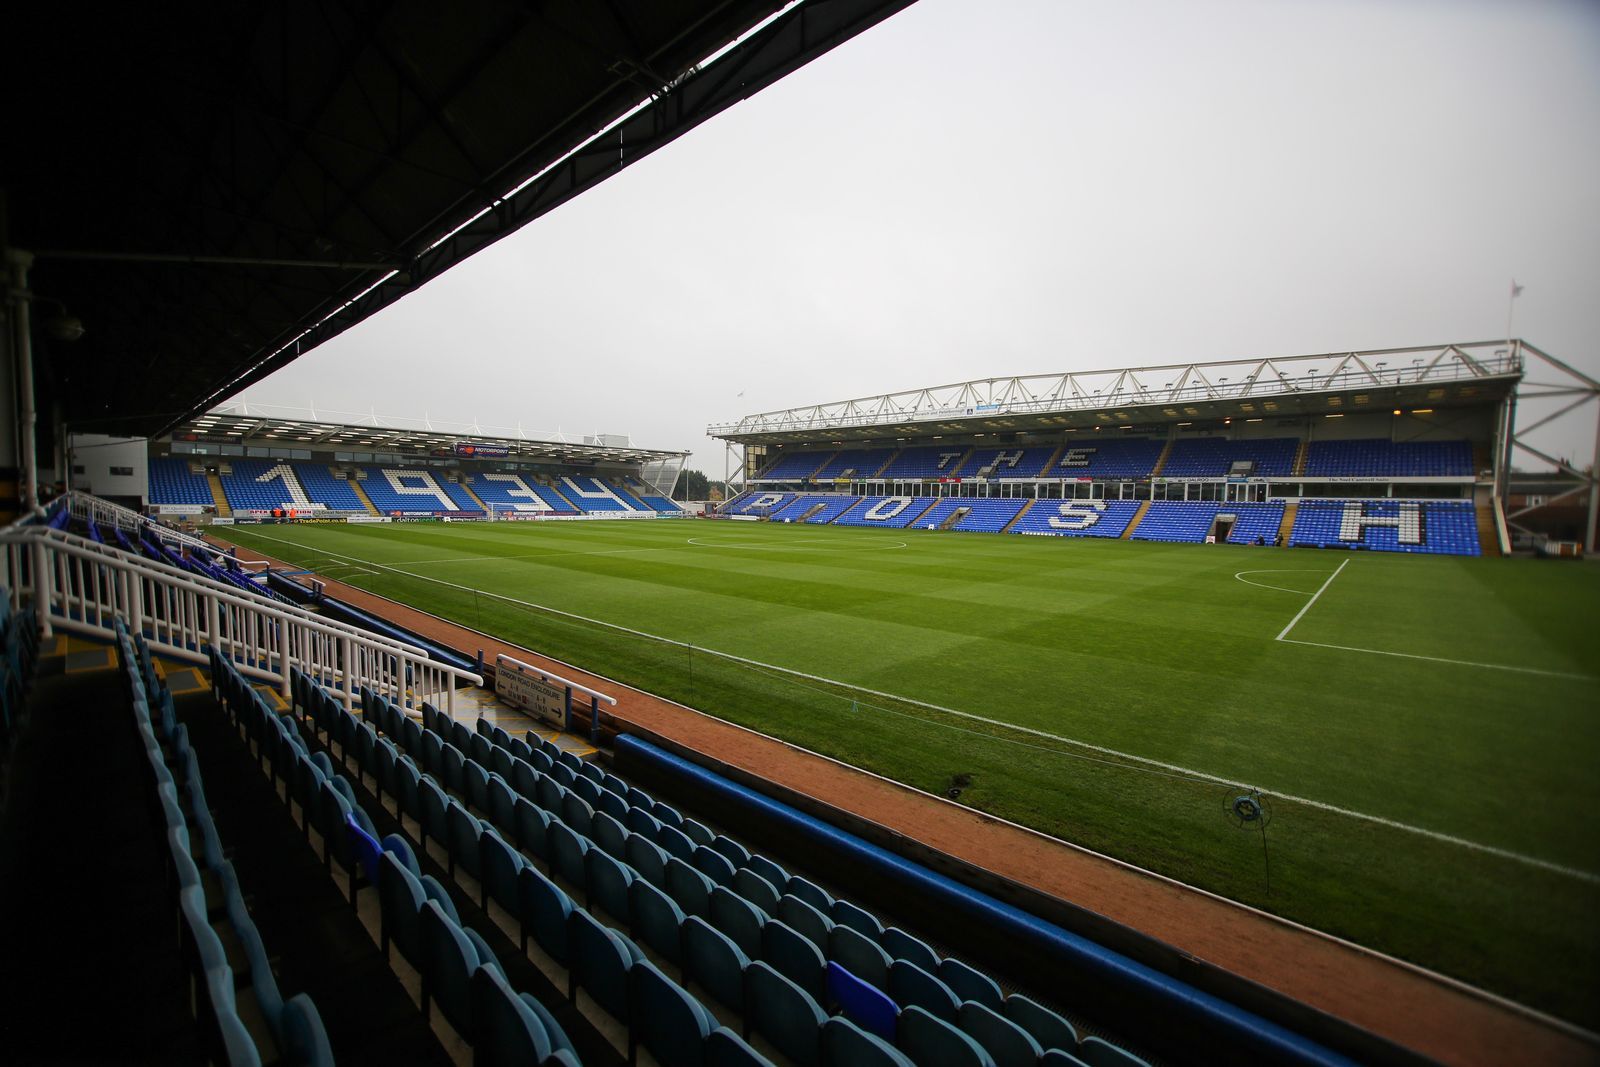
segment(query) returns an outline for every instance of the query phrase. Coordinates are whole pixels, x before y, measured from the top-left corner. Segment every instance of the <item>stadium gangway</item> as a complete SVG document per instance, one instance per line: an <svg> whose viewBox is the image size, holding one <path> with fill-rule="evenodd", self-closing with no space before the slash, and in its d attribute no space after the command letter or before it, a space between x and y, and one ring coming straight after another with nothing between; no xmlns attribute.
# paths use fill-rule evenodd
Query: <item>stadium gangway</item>
<svg viewBox="0 0 1600 1067"><path fill-rule="evenodd" d="M14 608L30 602L37 610L43 637L59 630L108 641L115 637L114 624L120 617L132 633L144 633L154 652L186 662L206 664L206 648L211 645L248 677L274 684L287 699L292 693L292 669L297 669L339 695L350 710L363 684L405 708L418 709L426 701L455 717L455 689L460 685L482 686L481 676L434 660L422 648L314 615L305 609L243 594L237 588L76 535L41 525L25 525L0 530L0 583L9 591Z"/></svg>
<svg viewBox="0 0 1600 1067"><path fill-rule="evenodd" d="M554 682L564 687L563 732L570 732L574 691L589 697L590 730L589 734L591 742L598 742L599 722L599 702L604 701L613 708L618 703L616 699L578 682L570 680L502 653L496 656L497 688L498 693L498 673L502 664L508 664L517 668L519 674L531 673L538 676L539 680L547 683Z"/></svg>

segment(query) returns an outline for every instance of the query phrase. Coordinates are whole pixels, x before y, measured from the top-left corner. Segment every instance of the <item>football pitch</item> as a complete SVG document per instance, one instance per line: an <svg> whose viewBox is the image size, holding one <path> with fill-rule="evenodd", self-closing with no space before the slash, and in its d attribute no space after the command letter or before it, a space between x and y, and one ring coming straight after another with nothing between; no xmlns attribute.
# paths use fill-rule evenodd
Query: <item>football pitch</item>
<svg viewBox="0 0 1600 1067"><path fill-rule="evenodd" d="M238 543L870 770L991 813L1470 982L1589 1027L1600 1025L1595 977L1600 970L1600 638L1600 568L1570 562L1455 558L683 520L632 522L265 526L216 531ZM1264 835L1229 815L1230 800L1259 788L1272 816Z"/></svg>

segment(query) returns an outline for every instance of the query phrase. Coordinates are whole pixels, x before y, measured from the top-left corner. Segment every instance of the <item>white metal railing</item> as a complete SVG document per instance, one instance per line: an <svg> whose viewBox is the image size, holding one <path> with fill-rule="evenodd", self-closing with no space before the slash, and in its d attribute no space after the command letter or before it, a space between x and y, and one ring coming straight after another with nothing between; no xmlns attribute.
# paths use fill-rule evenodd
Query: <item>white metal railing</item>
<svg viewBox="0 0 1600 1067"><path fill-rule="evenodd" d="M78 491L71 491L50 506L52 511L65 506L74 518L94 521L97 525L110 526L132 533L137 540L147 530L165 543L181 547L203 547L213 552L217 550L201 539L152 521L139 512Z"/></svg>
<svg viewBox="0 0 1600 1067"><path fill-rule="evenodd" d="M0 531L0 580L15 605L33 603L45 637L58 630L107 639L114 635L114 622L121 618L133 633L143 633L154 652L187 662L206 663L206 646L214 647L246 676L275 684L286 697L291 694L291 672L295 667L340 697L349 709L363 684L404 707L417 708L426 701L454 715L456 688L462 684L482 686L480 676L431 659L422 648L318 617L307 610L246 594L230 586L63 531L36 525Z"/></svg>

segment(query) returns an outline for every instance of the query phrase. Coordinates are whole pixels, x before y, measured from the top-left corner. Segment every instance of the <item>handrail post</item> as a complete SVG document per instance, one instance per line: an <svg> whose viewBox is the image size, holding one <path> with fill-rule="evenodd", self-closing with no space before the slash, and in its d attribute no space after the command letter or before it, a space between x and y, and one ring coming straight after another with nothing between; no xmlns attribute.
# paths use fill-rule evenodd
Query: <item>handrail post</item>
<svg viewBox="0 0 1600 1067"><path fill-rule="evenodd" d="M129 570L127 574L129 585L128 610L130 632L134 634L142 634L143 630L144 608L144 579L138 572Z"/></svg>
<svg viewBox="0 0 1600 1067"><path fill-rule="evenodd" d="M355 649L353 636L346 634L341 643L341 651L343 663L341 694L346 711L353 711L354 705L354 690L353 686Z"/></svg>
<svg viewBox="0 0 1600 1067"><path fill-rule="evenodd" d="M280 690L281 695L287 699L292 697L292 687L290 653L292 624L287 620L277 620Z"/></svg>
<svg viewBox="0 0 1600 1067"><path fill-rule="evenodd" d="M446 689L446 695L447 713L453 723L456 719L456 690L454 685L449 683L447 675L441 675L441 679Z"/></svg>
<svg viewBox="0 0 1600 1067"><path fill-rule="evenodd" d="M212 646L220 649L220 603L216 597L208 596L206 602L206 638Z"/></svg>
<svg viewBox="0 0 1600 1067"><path fill-rule="evenodd" d="M598 704L598 699L591 693L590 700L590 713L591 717L590 732L590 741L597 746L599 741Z"/></svg>
<svg viewBox="0 0 1600 1067"><path fill-rule="evenodd" d="M566 685L564 691L564 701L563 732L570 732L571 728L572 708L573 703L572 698L573 690L571 685Z"/></svg>
<svg viewBox="0 0 1600 1067"><path fill-rule="evenodd" d="M47 558L46 545L41 541L35 541L33 555L34 597L43 639L53 636L53 627L51 617L52 603L50 562Z"/></svg>

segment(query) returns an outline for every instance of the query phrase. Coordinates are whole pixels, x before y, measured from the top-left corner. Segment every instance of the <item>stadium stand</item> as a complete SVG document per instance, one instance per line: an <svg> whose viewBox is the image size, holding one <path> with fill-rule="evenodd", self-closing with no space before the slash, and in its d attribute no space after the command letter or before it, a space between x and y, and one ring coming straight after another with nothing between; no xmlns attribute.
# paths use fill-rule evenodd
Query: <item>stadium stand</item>
<svg viewBox="0 0 1600 1067"><path fill-rule="evenodd" d="M593 481L609 491L631 509L640 511L651 510L643 504L635 492L616 479L594 478Z"/></svg>
<svg viewBox="0 0 1600 1067"><path fill-rule="evenodd" d="M633 496L648 509L663 513L682 512L682 507L668 497L652 491L650 487L630 476L623 479L622 483Z"/></svg>
<svg viewBox="0 0 1600 1067"><path fill-rule="evenodd" d="M1372 550L1476 556L1481 553L1474 509L1470 501L1425 501L1362 500L1344 501L1301 500L1288 544L1325 548L1355 548Z"/></svg>
<svg viewBox="0 0 1600 1067"><path fill-rule="evenodd" d="M769 517L774 521L783 521L788 522L797 521L811 509L835 503L841 500L853 503L859 498L833 495L805 494L792 494L786 503L772 510Z"/></svg>
<svg viewBox="0 0 1600 1067"><path fill-rule="evenodd" d="M1180 478L1222 477L1231 473L1241 476L1281 476L1291 474L1299 446L1298 438L1241 439L1234 440L1218 437L1199 437L1176 439L1161 472L1161 477Z"/></svg>
<svg viewBox="0 0 1600 1067"><path fill-rule="evenodd" d="M1012 528L1011 533L1119 538L1143 502L1127 500L1084 500L1039 500Z"/></svg>
<svg viewBox="0 0 1600 1067"><path fill-rule="evenodd" d="M824 481L841 478L865 479L874 477L890 458L893 450L880 448L843 450L834 455L815 476L817 480Z"/></svg>
<svg viewBox="0 0 1600 1067"><path fill-rule="evenodd" d="M786 492L773 492L749 491L723 507L724 513L739 514L766 515L775 513L797 498L797 494Z"/></svg>
<svg viewBox="0 0 1600 1067"><path fill-rule="evenodd" d="M363 488L379 512L407 512L430 513L451 512L482 513L481 509L460 489L432 471L371 466L363 468L367 476L362 482Z"/></svg>
<svg viewBox="0 0 1600 1067"><path fill-rule="evenodd" d="M499 472L468 472L467 483L484 503L505 510L575 514L577 509L553 492L519 474Z"/></svg>
<svg viewBox="0 0 1600 1067"><path fill-rule="evenodd" d="M590 513L606 511L629 511L634 509L601 480L586 476L563 476L559 479L561 494L584 511Z"/></svg>
<svg viewBox="0 0 1600 1067"><path fill-rule="evenodd" d="M941 499L936 506L917 520L917 527L939 529L950 523L949 529L967 532L1000 532L1013 520L1026 504L1026 500L1017 498L955 498Z"/></svg>
<svg viewBox="0 0 1600 1067"><path fill-rule="evenodd" d="M209 506L214 503L209 485L204 475L191 472L188 460L172 457L159 457L150 459L149 472L149 501L153 504L184 505L202 505Z"/></svg>
<svg viewBox="0 0 1600 1067"><path fill-rule="evenodd" d="M964 446L941 447L932 446L909 448L900 451L882 472L882 477L886 479L931 479L953 476L963 465L963 460L970 450Z"/></svg>
<svg viewBox="0 0 1600 1067"><path fill-rule="evenodd" d="M1040 476L1043 468L1055 454L1056 449L1052 447L1034 448L992 448L978 449L960 468L962 478L1030 478Z"/></svg>
<svg viewBox="0 0 1600 1067"><path fill-rule="evenodd" d="M335 474L328 466L312 463L295 463L293 467L310 499L332 510L362 512L367 509L345 477Z"/></svg>
<svg viewBox="0 0 1600 1067"><path fill-rule="evenodd" d="M852 496L831 496L807 498L820 502L820 507L812 514L803 517L803 521L812 524L830 524L844 516L859 504L861 498Z"/></svg>
<svg viewBox="0 0 1600 1067"><path fill-rule="evenodd" d="M905 528L935 503L937 497L869 496L862 499L860 506L850 508L847 513L835 520L835 525L848 526L876 526L892 528Z"/></svg>
<svg viewBox="0 0 1600 1067"><path fill-rule="evenodd" d="M1050 478L1105 479L1124 479L1149 477L1165 446L1163 441L1150 439L1095 435L1080 441L1074 441L1063 449L1060 456L1043 475Z"/></svg>
<svg viewBox="0 0 1600 1067"><path fill-rule="evenodd" d="M227 472L220 474L220 480L231 508L235 510L251 510L268 511L280 507L290 507L300 510L312 510L313 502L303 486L296 470L284 460L232 459L223 465Z"/></svg>
<svg viewBox="0 0 1600 1067"><path fill-rule="evenodd" d="M834 454L834 450L818 451L786 452L779 455L754 479L759 481L778 480L803 480L809 478L827 460Z"/></svg>
<svg viewBox="0 0 1600 1067"><path fill-rule="evenodd" d="M1385 439L1316 440L1309 443L1304 474L1308 477L1401 477L1470 476L1474 473L1471 444L1466 441L1437 441L1395 442Z"/></svg>
<svg viewBox="0 0 1600 1067"><path fill-rule="evenodd" d="M1236 519L1226 538L1229 543L1252 544L1259 538L1266 544L1272 544L1278 533L1285 511L1282 503L1240 503L1155 501L1130 537L1134 540L1201 543L1212 531L1219 515L1234 515Z"/></svg>

